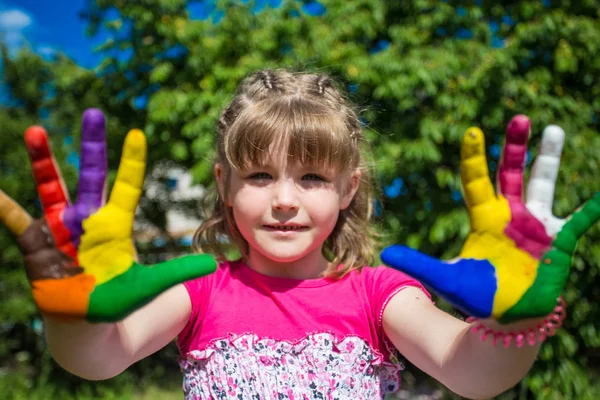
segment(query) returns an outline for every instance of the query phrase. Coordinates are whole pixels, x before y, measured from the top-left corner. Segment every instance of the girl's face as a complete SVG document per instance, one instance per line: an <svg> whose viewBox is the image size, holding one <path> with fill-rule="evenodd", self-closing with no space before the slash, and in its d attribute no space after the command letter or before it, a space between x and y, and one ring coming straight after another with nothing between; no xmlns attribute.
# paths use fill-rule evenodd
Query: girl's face
<svg viewBox="0 0 600 400"><path fill-rule="evenodd" d="M278 157L263 166L237 172L232 170L227 201L227 205L232 207L236 225L249 245L248 264L253 268L268 275L304 279L318 277L329 264L322 254L322 245L335 227L340 210L347 208L358 188L360 173L357 169L351 176L323 168L287 164L284 157ZM219 164L214 170L221 187L224 183L224 174Z"/></svg>

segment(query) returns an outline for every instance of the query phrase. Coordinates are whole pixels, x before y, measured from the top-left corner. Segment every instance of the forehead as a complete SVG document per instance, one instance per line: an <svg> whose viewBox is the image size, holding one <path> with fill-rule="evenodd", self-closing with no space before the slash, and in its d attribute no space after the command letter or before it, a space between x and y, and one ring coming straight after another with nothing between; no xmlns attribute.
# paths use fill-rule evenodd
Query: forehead
<svg viewBox="0 0 600 400"><path fill-rule="evenodd" d="M336 163L332 163L327 160L323 159L312 158L305 160L297 154L293 154L289 153L287 148L273 144L268 150L263 153L263 156L253 162L251 161L244 164L241 168L271 168L281 170L315 170L322 171L341 172L345 167Z"/></svg>
<svg viewBox="0 0 600 400"><path fill-rule="evenodd" d="M256 166L263 166L267 164L298 165L322 168L323 167L341 170L350 168L358 162L359 156L357 145L353 144L346 124L334 113L319 106L309 107L304 103L304 107L290 108L280 104L274 104L269 107L258 108L255 112L245 111L238 118L225 139L225 156L229 164L235 169L241 170Z"/></svg>

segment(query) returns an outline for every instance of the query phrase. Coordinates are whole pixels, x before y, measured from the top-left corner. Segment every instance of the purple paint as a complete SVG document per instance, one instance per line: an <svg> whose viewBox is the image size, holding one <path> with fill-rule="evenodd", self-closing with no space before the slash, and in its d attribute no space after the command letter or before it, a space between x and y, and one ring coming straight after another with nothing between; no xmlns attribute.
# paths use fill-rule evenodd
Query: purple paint
<svg viewBox="0 0 600 400"><path fill-rule="evenodd" d="M83 115L82 128L81 155L80 173L77 200L75 204L67 207L64 213L63 220L66 227L70 230L73 243L78 246L83 231L82 224L83 220L100 208L104 201L104 194L107 171L107 157L106 140L105 119L103 114L99 109L91 108L85 111Z"/></svg>

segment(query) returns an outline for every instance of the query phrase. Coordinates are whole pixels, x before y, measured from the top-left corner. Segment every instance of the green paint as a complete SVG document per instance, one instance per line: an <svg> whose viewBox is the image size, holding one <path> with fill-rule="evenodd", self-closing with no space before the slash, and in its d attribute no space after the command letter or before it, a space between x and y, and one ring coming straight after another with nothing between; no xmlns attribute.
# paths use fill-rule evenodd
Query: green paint
<svg viewBox="0 0 600 400"><path fill-rule="evenodd" d="M572 256L579 238L595 223L600 219L600 193L597 193L594 197L588 200L565 224L552 243L552 249L545 253L540 261L537 276L533 284L520 300L498 320L502 323L509 323L524 319L549 315L553 311L557 299L563 291L570 269Z"/></svg>
<svg viewBox="0 0 600 400"><path fill-rule="evenodd" d="M96 287L90 296L90 302L88 311L87 320L93 322L110 322L119 321L132 312L146 304L159 294L171 287L179 283L212 273L216 270L216 263L213 257L208 255L190 255L150 266L146 266L135 263L124 273Z"/></svg>

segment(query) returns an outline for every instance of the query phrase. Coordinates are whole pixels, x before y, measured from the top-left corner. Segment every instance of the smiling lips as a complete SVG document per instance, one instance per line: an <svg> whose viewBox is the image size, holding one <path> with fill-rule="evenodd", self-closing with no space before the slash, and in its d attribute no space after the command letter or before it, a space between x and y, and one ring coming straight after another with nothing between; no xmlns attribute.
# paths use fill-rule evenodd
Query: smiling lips
<svg viewBox="0 0 600 400"><path fill-rule="evenodd" d="M265 225L263 226L269 230L278 231L293 231L304 230L308 228L307 226L297 225Z"/></svg>

